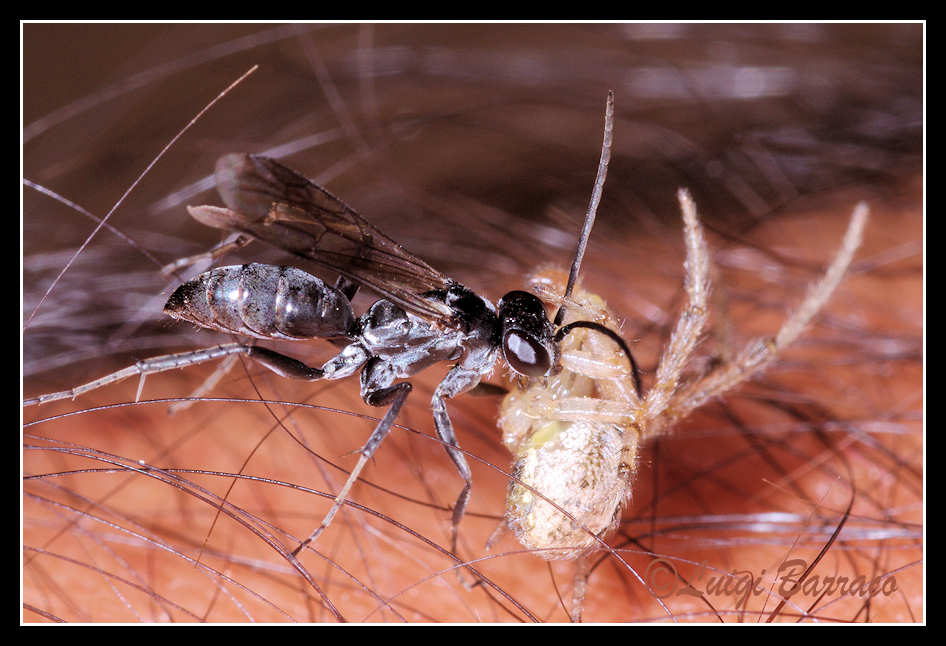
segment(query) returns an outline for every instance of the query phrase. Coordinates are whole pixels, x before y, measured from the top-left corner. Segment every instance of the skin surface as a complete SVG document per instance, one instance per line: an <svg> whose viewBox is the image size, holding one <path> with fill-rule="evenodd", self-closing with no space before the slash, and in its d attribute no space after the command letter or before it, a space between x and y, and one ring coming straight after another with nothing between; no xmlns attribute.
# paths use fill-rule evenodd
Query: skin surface
<svg viewBox="0 0 946 646"><path fill-rule="evenodd" d="M317 135L321 140L286 161L330 189L405 247L490 299L522 287L525 273L545 261L568 265L594 177L605 92L616 84L615 150L581 280L626 321L621 331L644 370L645 389L682 300L683 250L675 188L689 186L707 227L715 265L712 328L698 356L774 331L833 254L855 203L866 199L872 208L865 239L849 275L817 321L773 369L723 402L712 402L640 452L635 493L610 544L619 555L602 553L589 578L584 621L749 621L780 621L924 621L923 225L919 114L920 26L836 26L810 36L806 48L773 27L692 26L659 41L622 26L492 26L483 26L339 25L295 32L272 25L26 25L24 35L24 176L103 216L172 136L221 90L256 62L262 67L184 135L108 221L154 255L156 263L109 231L98 232L31 320L32 310L95 224L27 185L23 194L24 396L65 388L152 355L224 343L230 339L161 318L161 307L178 280L161 278L158 265L209 248L221 237L189 219L184 204L221 203L208 185L191 197L172 196L211 173L217 156L235 150L256 152ZM315 528L342 482L351 467L379 412L361 403L356 381L295 384L239 362L209 396L240 401L202 401L169 417L165 398L188 397L214 366L150 376L136 405L136 380L23 412L23 433L22 621L291 621L452 622L567 621L575 564L545 561L527 552L507 533L485 548L502 515L510 461L496 425L500 397L462 396L447 405L473 473L473 494L460 530L460 554L493 584L464 588L443 551L449 543L450 507L463 483L434 435L428 400L448 365L419 374L398 422L351 496L373 513L345 508L295 569L285 555ZM681 98L659 99L641 89L668 61L697 75L707 62L801 71L820 61L836 94L832 103L794 76L804 93L727 99L722 82ZM893 575L898 590L872 598L800 592L781 608L772 574L787 558L812 562L828 547L808 578ZM263 44L189 66L189 55L250 35ZM846 130L865 104L892 118L859 140ZM330 344L275 344L271 347L314 364L333 354ZM224 262L286 262L277 251L253 244ZM861 83L882 64L897 91ZM794 128L809 135L811 148L773 138ZM743 603L736 583L747 576L762 580ZM704 595L679 593L669 567ZM211 492L232 504L218 521ZM38 120L63 105L78 105L60 119ZM736 573L730 590L715 587L724 573ZM85 96L101 100L88 110L73 102ZM567 40L571 65L555 57ZM354 305L358 314L373 300L365 294ZM264 481L225 477L241 471ZM184 477L189 493L169 482Z"/></svg>

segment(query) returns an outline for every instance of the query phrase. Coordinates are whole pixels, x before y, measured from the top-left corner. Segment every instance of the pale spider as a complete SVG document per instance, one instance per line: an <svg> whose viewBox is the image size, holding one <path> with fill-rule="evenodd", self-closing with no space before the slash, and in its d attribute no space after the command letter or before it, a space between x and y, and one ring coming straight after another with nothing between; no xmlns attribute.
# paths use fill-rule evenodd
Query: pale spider
<svg viewBox="0 0 946 646"><path fill-rule="evenodd" d="M861 242L867 215L866 204L856 206L839 250L822 278L810 286L806 297L773 337L753 339L729 361L690 381L683 378L684 370L702 336L708 317L711 265L710 256L694 202L686 190L677 193L683 216L686 252L685 271L686 305L661 356L652 388L640 393L639 381L611 339L588 330L576 330L561 341L561 372L508 393L503 402L499 421L504 443L515 456L504 521L523 545L547 560L580 559L573 594L572 619L580 619L587 574L585 556L603 545L602 541L614 530L631 495L641 444L666 431L690 412L762 372L799 336L837 288ZM566 306L565 323L580 319L596 322L609 329L620 329L619 321L600 297L578 287L568 298L564 271L543 267L530 278L530 287L544 302Z"/></svg>

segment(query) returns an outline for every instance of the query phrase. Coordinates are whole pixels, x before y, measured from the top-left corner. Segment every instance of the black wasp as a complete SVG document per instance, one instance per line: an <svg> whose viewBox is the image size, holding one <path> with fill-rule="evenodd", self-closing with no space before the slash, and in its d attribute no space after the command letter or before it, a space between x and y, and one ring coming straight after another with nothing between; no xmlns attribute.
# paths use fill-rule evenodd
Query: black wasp
<svg viewBox="0 0 946 646"><path fill-rule="evenodd" d="M294 556L329 525L361 471L390 430L412 387L408 381L396 382L440 361L456 362L434 391L431 404L437 433L465 483L453 510L451 548L455 552L457 527L465 511L472 485L470 468L457 442L445 401L477 387L501 356L511 369L524 378L541 378L558 370L558 342L574 327L594 328L613 338L630 358L626 345L614 332L594 322L579 321L557 329L565 306L551 322L539 297L524 291L510 291L495 305L427 264L385 235L337 197L300 174L265 156L236 153L219 158L215 172L216 185L226 207L205 206L187 207L191 216L205 225L229 231L232 236L202 257L216 257L233 248L258 239L339 274L334 287L297 268L256 263L212 269L179 286L163 308L168 315L211 329L263 339L307 340L322 337L344 345L339 353L317 369L273 350L237 343L147 359L125 369L76 388L25 401L25 406L70 397L137 374L142 376L242 353L281 376L303 380L340 379L360 372L361 397L368 405L389 408L360 451L359 460L319 527L292 552ZM609 93L605 136L598 176L564 298L570 295L604 183L610 148L613 96ZM355 316L350 302L362 286L382 296L360 318ZM191 264L194 258L180 260L169 267Z"/></svg>

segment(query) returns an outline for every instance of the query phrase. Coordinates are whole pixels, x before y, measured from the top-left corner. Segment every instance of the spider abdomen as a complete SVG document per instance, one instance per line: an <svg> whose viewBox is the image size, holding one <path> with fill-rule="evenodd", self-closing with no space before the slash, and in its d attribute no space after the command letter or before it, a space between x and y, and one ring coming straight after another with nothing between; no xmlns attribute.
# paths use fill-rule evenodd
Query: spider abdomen
<svg viewBox="0 0 946 646"><path fill-rule="evenodd" d="M506 515L507 523L522 544L547 560L575 558L596 545L597 539L609 533L618 522L627 497L628 482L635 456L631 455L625 446L621 429L615 425L592 422L575 423L552 421L539 428L520 451L513 468L513 474L518 481L511 481L507 497ZM574 520L567 517L562 510L568 513Z"/></svg>

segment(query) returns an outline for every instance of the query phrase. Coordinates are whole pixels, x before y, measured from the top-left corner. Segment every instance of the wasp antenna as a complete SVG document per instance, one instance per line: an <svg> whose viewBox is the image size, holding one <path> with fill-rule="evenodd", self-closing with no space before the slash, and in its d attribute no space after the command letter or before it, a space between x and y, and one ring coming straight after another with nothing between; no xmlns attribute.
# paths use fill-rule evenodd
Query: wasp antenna
<svg viewBox="0 0 946 646"><path fill-rule="evenodd" d="M613 90L609 90L606 103L604 134L602 147L596 179L580 236L574 259L570 269L568 280L562 303L553 321L556 326L561 325L564 318L566 308L564 301L569 298L574 288L590 234L595 221L596 213L602 194L611 153L613 128L614 96Z"/></svg>

